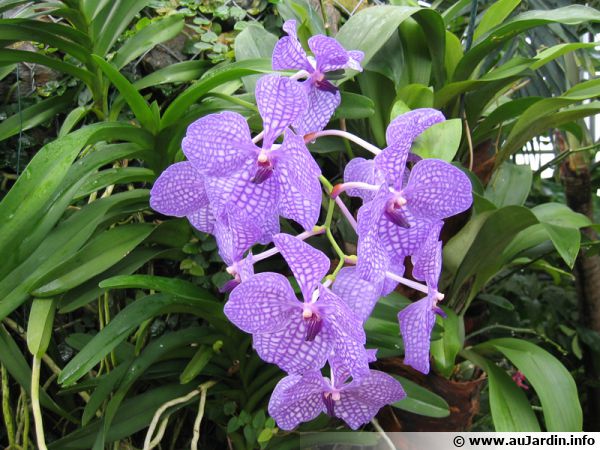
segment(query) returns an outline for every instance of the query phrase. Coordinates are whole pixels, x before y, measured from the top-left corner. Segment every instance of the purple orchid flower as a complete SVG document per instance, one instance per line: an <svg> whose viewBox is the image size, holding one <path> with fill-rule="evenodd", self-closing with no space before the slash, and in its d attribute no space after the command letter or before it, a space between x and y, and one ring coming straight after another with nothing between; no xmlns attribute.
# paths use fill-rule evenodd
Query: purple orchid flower
<svg viewBox="0 0 600 450"><path fill-rule="evenodd" d="M210 208L209 201L205 188L204 177L194 167L191 163L186 161L173 164L164 171L155 182L150 193L150 205L154 210L166 215L181 217L187 217L191 224L199 230L208 233L213 233L215 219Z"/></svg>
<svg viewBox="0 0 600 450"><path fill-rule="evenodd" d="M285 129L307 108L306 95L295 81L276 75L271 75L260 78L256 87L257 105L264 124L264 134L261 149L252 142L249 126L243 116L232 112L226 112L205 116L190 125L182 144L183 151L192 165L206 177L205 182L206 193L214 216L221 216L227 204L233 204L262 228L261 244L270 242L271 236L279 231L279 215L296 221L306 229L312 229L316 223L320 211L321 191L319 180L320 169L308 151L302 138ZM274 142L283 133L285 138L280 146Z"/></svg>
<svg viewBox="0 0 600 450"><path fill-rule="evenodd" d="M411 304L398 313L398 318L403 339L405 354L404 363L425 374L430 371L429 355L431 334L435 321L436 314L446 318L446 314L436 304L443 299L443 295L438 292L438 282L441 271L442 259L442 242L438 240L440 226L433 228L425 243L417 254L412 257L414 278L427 283L429 294L424 298Z"/></svg>
<svg viewBox="0 0 600 450"><path fill-rule="evenodd" d="M332 372L331 379L326 378L318 371L311 371L301 375L290 375L282 379L275 387L268 406L269 413L281 429L292 430L301 423L309 421L315 418L323 412L343 420L354 430L369 422L383 406L400 401L405 398L406 394L398 381L388 374L371 369L364 377L347 382L349 375L344 369L340 370L335 361L330 361Z"/></svg>
<svg viewBox="0 0 600 450"><path fill-rule="evenodd" d="M338 297L319 282L329 270L330 261L324 254L291 235L279 234L273 238L275 244L290 267L301 289L303 301L298 301L288 280L282 275L275 273L259 273L244 281L232 291L224 309L228 319L244 331L253 334L254 348L263 360L274 363L289 373L301 373L322 368L332 351L338 354L346 361L355 377L369 369L364 345L366 338L360 321Z"/></svg>
<svg viewBox="0 0 600 450"><path fill-rule="evenodd" d="M225 214L214 224L214 231L220 255L224 262L228 265L227 272L233 276L233 280L228 281L220 290L222 292L228 292L238 285L249 278L254 274L252 254L250 253L244 259L244 253L254 245L260 238L262 231L245 213L230 204L226 208Z"/></svg>
<svg viewBox="0 0 600 450"><path fill-rule="evenodd" d="M353 70L362 71L360 63L365 55L360 51L346 51L335 39L322 35L313 36L308 41L309 47L313 54L314 58L307 55L297 37L296 20L289 20L284 23L283 28L288 35L278 41L273 51L272 64L274 70L304 70L309 74L307 80L302 83L306 91L309 101L309 105L304 114L294 122L294 127L297 132L302 135L322 130L327 124L341 100L339 90L326 77L326 73L337 71L348 68Z"/></svg>

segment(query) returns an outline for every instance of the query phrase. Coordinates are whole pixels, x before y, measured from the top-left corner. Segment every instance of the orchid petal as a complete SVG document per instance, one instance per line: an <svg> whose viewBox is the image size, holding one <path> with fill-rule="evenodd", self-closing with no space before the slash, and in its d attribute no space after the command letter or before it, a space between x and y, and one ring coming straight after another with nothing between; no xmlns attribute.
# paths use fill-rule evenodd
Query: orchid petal
<svg viewBox="0 0 600 450"><path fill-rule="evenodd" d="M341 96L337 88L332 90L326 89L321 89L312 79L302 82L303 89L305 90L308 103L304 113L297 118L293 125L296 132L300 135L304 135L323 130L330 120L341 101Z"/></svg>
<svg viewBox="0 0 600 450"><path fill-rule="evenodd" d="M427 375L430 369L429 356L431 333L435 322L435 313L433 309L435 302L435 298L431 295L409 305L399 312L398 317L401 333L403 338L405 355L404 363Z"/></svg>
<svg viewBox="0 0 600 450"><path fill-rule="evenodd" d="M317 70L322 73L332 71L340 70L345 68L348 62L349 58L348 52L343 47L340 43L333 38L322 35L317 35L311 37L308 41L308 45L314 55L316 60Z"/></svg>
<svg viewBox="0 0 600 450"><path fill-rule="evenodd" d="M283 25L283 30L289 35L282 38L277 42L273 51L272 60L272 66L274 70L305 70L311 72L314 70L311 65L303 48L297 36L295 20L286 20Z"/></svg>
<svg viewBox="0 0 600 450"><path fill-rule="evenodd" d="M297 300L287 279L282 275L275 273L259 273L237 286L231 293L229 299L224 308L225 316L239 328L248 333L269 333L276 332L288 327L293 313L300 317L301 311L301 305Z"/></svg>
<svg viewBox="0 0 600 450"><path fill-rule="evenodd" d="M313 292L322 278L329 272L330 260L325 254L299 239L288 234L281 233L273 236L273 241L275 245L279 250L291 269L301 289L305 301L310 303Z"/></svg>
<svg viewBox="0 0 600 450"><path fill-rule="evenodd" d="M307 422L317 417L324 409L324 405L322 399L322 394L325 388L323 377L319 371L313 371L303 375L289 375L280 380L273 392L268 407L269 414L276 422L278 427L284 430L291 430L298 426L301 422Z"/></svg>
<svg viewBox="0 0 600 450"><path fill-rule="evenodd" d="M247 160L252 159L258 150L252 142L249 128L245 118L236 112L225 112L208 115L197 120L188 127L182 143L183 152L196 169L202 173L206 173L212 176L226 176L240 168Z"/></svg>
<svg viewBox="0 0 600 450"><path fill-rule="evenodd" d="M173 164L166 169L159 177L156 181L150 193L150 205L154 210L166 215L181 217L191 214L195 211L208 206L208 198L205 191L204 184L204 177L187 161Z"/></svg>

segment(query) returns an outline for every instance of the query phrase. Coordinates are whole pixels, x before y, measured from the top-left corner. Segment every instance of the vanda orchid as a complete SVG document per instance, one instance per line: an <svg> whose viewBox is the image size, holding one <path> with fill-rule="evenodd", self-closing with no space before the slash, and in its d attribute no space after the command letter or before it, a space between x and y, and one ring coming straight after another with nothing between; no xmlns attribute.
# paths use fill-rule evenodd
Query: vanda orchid
<svg viewBox="0 0 600 450"><path fill-rule="evenodd" d="M400 282L427 295L398 313L405 354L405 363L426 374L429 370L429 342L436 315L444 315L438 304L444 297L438 290L443 246L439 238L444 219L468 209L473 201L468 177L454 165L435 159L422 159L410 153L413 140L431 126L446 119L438 110L420 108L395 118L387 129L387 148L381 150L346 132L324 129L340 102L340 93L328 74L348 69L359 71L363 53L345 49L333 38L315 35L307 41L313 55L308 55L298 40L295 21L284 23L285 36L276 44L272 58L274 70L300 70L289 78L276 74L263 76L256 85L256 100L264 130L253 138L245 117L231 111L202 117L189 126L181 147L188 160L174 164L162 173L151 192L151 204L155 211L186 218L200 231L214 234L228 273L234 278L221 289L231 291L223 312L238 328L252 335L254 349L264 361L278 365L287 374L274 389L268 410L281 429L290 430L324 412L343 421L353 430L371 421L382 406L399 401L406 395L397 379L369 367L376 353L365 348L367 338L363 327L380 297L389 294ZM343 183L334 186L321 175L321 170L304 144L328 133L344 136L376 154L373 159L355 158L346 165ZM346 255L331 232L333 209L337 206L358 235L357 255ZM335 251L339 262L331 273L331 257L303 241L324 233ZM255 271L256 263L279 253L288 264L282 273ZM356 220L339 195L343 193L363 199ZM280 218L293 220L305 230L296 236L280 232ZM330 202L323 224L317 226L324 192ZM274 248L252 254L253 245L273 242ZM412 280L403 277L408 256L413 260ZM300 289L298 296L286 275L291 274Z"/></svg>

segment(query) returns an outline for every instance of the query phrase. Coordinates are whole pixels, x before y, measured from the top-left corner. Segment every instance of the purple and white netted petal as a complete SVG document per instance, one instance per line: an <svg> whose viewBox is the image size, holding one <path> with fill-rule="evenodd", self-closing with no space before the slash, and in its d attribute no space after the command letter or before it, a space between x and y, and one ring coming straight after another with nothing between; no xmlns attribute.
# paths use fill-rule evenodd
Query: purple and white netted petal
<svg viewBox="0 0 600 450"><path fill-rule="evenodd" d="M199 172L215 176L226 176L242 167L246 161L255 159L258 152L257 147L252 143L250 130L244 117L237 113L227 111L216 114L210 114L199 119L189 125L182 143L183 153Z"/></svg>
<svg viewBox="0 0 600 450"><path fill-rule="evenodd" d="M359 343L364 345L366 341L366 336L363 327L362 320L351 310L347 304L329 289L319 285L319 294L318 301L319 309L323 314L327 316L329 324L336 332L338 336L345 336Z"/></svg>
<svg viewBox="0 0 600 450"><path fill-rule="evenodd" d="M192 226L199 230L203 232L212 234L214 231L214 224L216 219L212 213L212 209L209 204L201 208L186 216Z"/></svg>
<svg viewBox="0 0 600 450"><path fill-rule="evenodd" d="M261 238L262 234L262 230L250 216L242 210L235 208L232 204L228 204L225 213L215 224L215 235L219 251L219 254L225 263L230 266L241 260L245 252Z"/></svg>
<svg viewBox="0 0 600 450"><path fill-rule="evenodd" d="M298 223L306 230L311 230L316 224L320 213L322 196L319 178L321 172L319 167L310 154L302 138L289 131L286 131L283 144L278 149L273 151L273 157L276 161L274 172L274 177L280 185L281 199L279 203L279 214Z"/></svg>
<svg viewBox="0 0 600 450"><path fill-rule="evenodd" d="M305 90L308 101L308 105L303 115L296 120L293 125L296 132L300 135L304 135L324 129L338 106L341 102L341 96L338 90L326 80L321 81L323 88L320 88L310 80L302 83L302 85Z"/></svg>
<svg viewBox="0 0 600 450"><path fill-rule="evenodd" d="M344 182L361 182L373 185L381 185L385 179L384 174L376 167L374 160L367 160L358 156L349 161L344 170ZM351 188L346 190L347 195L360 197L365 202L371 201L377 193L374 191L362 189Z"/></svg>
<svg viewBox="0 0 600 450"><path fill-rule="evenodd" d="M284 22L282 29L289 35L282 38L277 42L273 51L272 60L272 66L274 70L304 70L311 72L314 70L308 59L307 55L297 37L296 24L296 20L288 20Z"/></svg>
<svg viewBox="0 0 600 450"><path fill-rule="evenodd" d="M349 307L354 314L364 322L368 319L375 305L379 298L380 291L375 284L363 279L358 275L356 267L344 267L338 274L335 281L332 286L332 291L340 297Z"/></svg>
<svg viewBox="0 0 600 450"><path fill-rule="evenodd" d="M345 386L339 388L338 400L334 402L333 411L335 416L340 418L346 422L351 429L355 430L372 420L379 410L385 405L397 402L405 398L406 394L401 385L395 378L383 372L371 370L368 375Z"/></svg>
<svg viewBox="0 0 600 450"><path fill-rule="evenodd" d="M409 207L414 215L425 218L443 219L467 210L472 205L472 190L471 183L467 175L455 166L444 161L435 159L427 159L417 162L412 170L406 187L403 193Z"/></svg>
<svg viewBox="0 0 600 450"><path fill-rule="evenodd" d="M363 68L362 69L361 63L364 58L364 52L357 50L352 50L348 51L349 58L346 67L353 70L357 71L362 72Z"/></svg>
<svg viewBox="0 0 600 450"><path fill-rule="evenodd" d="M446 120L440 111L429 108L423 108L410 111L395 118L389 125L386 131L386 139L388 147L374 158L375 164L381 171L385 173L388 183L397 189L403 188L404 169L414 139L428 128L435 124Z"/></svg>
<svg viewBox="0 0 600 450"><path fill-rule="evenodd" d="M253 345L258 354L264 361L278 365L281 369L289 373L301 373L322 368L331 352L336 338L335 334L327 324L323 324L318 333L307 340L307 336L311 331L312 324L307 320L303 320L301 314L293 318L285 328L273 333L259 333L253 335ZM244 286L245 282L239 286Z"/></svg>
<svg viewBox="0 0 600 450"><path fill-rule="evenodd" d="M299 239L288 234L282 233L273 236L273 241L292 271L300 287L305 302L310 302L316 289L322 278L329 272L330 260L325 254Z"/></svg>
<svg viewBox="0 0 600 450"><path fill-rule="evenodd" d="M308 45L314 56L316 61L316 70L322 73L340 70L346 68L349 58L348 52L344 48L338 41L333 38L322 35L317 35L311 37L308 41Z"/></svg>
<svg viewBox="0 0 600 450"><path fill-rule="evenodd" d="M181 217L191 214L195 211L208 205L209 201L204 186L204 177L189 162L185 161L170 165L156 180L150 193L150 205L154 210L166 215Z"/></svg>
<svg viewBox="0 0 600 450"><path fill-rule="evenodd" d="M264 128L263 149L270 149L278 136L299 117L303 114L308 105L308 102L305 91L301 84L294 80L274 74L261 77L258 81L256 85L255 95L258 109L263 121Z"/></svg>
<svg viewBox="0 0 600 450"><path fill-rule="evenodd" d="M230 321L242 330L248 333L273 333L290 327L293 315L299 316L301 312L301 306L296 298L288 280L282 275L275 273L259 273L240 284L232 291L227 302L224 307L224 312Z"/></svg>
<svg viewBox="0 0 600 450"><path fill-rule="evenodd" d="M279 231L279 224L277 209L273 210L273 205L279 205L281 188L276 177L270 177L259 184L251 181L253 176L255 163L249 160L243 168L227 177L207 177L205 185L207 194L212 210L216 216L223 216L230 205L239 210L241 214L245 215L257 225L261 231L259 242L264 244L269 243L274 232Z"/></svg>
<svg viewBox="0 0 600 450"><path fill-rule="evenodd" d="M286 430L291 430L298 426L301 422L307 422L315 418L326 409L323 400L323 393L327 388L327 384L319 371L312 371L301 376L299 375L289 375L280 380L276 386L269 401L268 410L269 414L276 422L279 428Z"/></svg>
<svg viewBox="0 0 600 450"><path fill-rule="evenodd" d="M425 374L429 373L430 367L429 357L431 333L435 323L436 316L441 310L436 306L437 302L436 292L431 292L428 296L416 302L412 303L399 312L398 317L405 351L404 363Z"/></svg>
<svg viewBox="0 0 600 450"><path fill-rule="evenodd" d="M442 223L440 222L431 228L430 233L424 244L418 252L412 257L413 269L412 274L415 279L426 282L430 290L437 290L439 277L440 277L442 265L442 243L439 239Z"/></svg>

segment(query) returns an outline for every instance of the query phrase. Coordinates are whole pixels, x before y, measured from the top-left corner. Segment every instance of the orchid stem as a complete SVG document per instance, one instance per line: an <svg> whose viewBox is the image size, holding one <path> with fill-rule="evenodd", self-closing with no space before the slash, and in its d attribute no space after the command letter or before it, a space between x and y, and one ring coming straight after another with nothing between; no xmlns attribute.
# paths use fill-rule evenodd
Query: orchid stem
<svg viewBox="0 0 600 450"><path fill-rule="evenodd" d="M329 130L324 130L310 134L310 139L313 140L325 136L336 136L341 137L353 142L358 145L369 151L375 155L377 155L382 152L382 150L366 141L353 134L346 131L341 130L337 130L327 129Z"/></svg>
<svg viewBox="0 0 600 450"><path fill-rule="evenodd" d="M34 419L36 438L39 450L47 450L43 426L43 421L41 412L39 396L40 382L41 359L36 355L34 354L32 368L31 385L31 400Z"/></svg>
<svg viewBox="0 0 600 450"><path fill-rule="evenodd" d="M388 270L385 274L387 278L388 278L399 283L418 291L428 294L429 290L427 286L423 284L416 282L400 276L389 271Z"/></svg>
<svg viewBox="0 0 600 450"><path fill-rule="evenodd" d="M312 230L303 232L296 236L297 239L304 240L310 237L324 233L326 231L324 226L315 226ZM275 255L275 254L279 253L279 249L276 246L270 249L252 256L253 262L257 262L265 259Z"/></svg>
<svg viewBox="0 0 600 450"><path fill-rule="evenodd" d="M357 222L349 210L339 197L335 197L335 202L339 208L342 213L356 232L357 229Z"/></svg>

